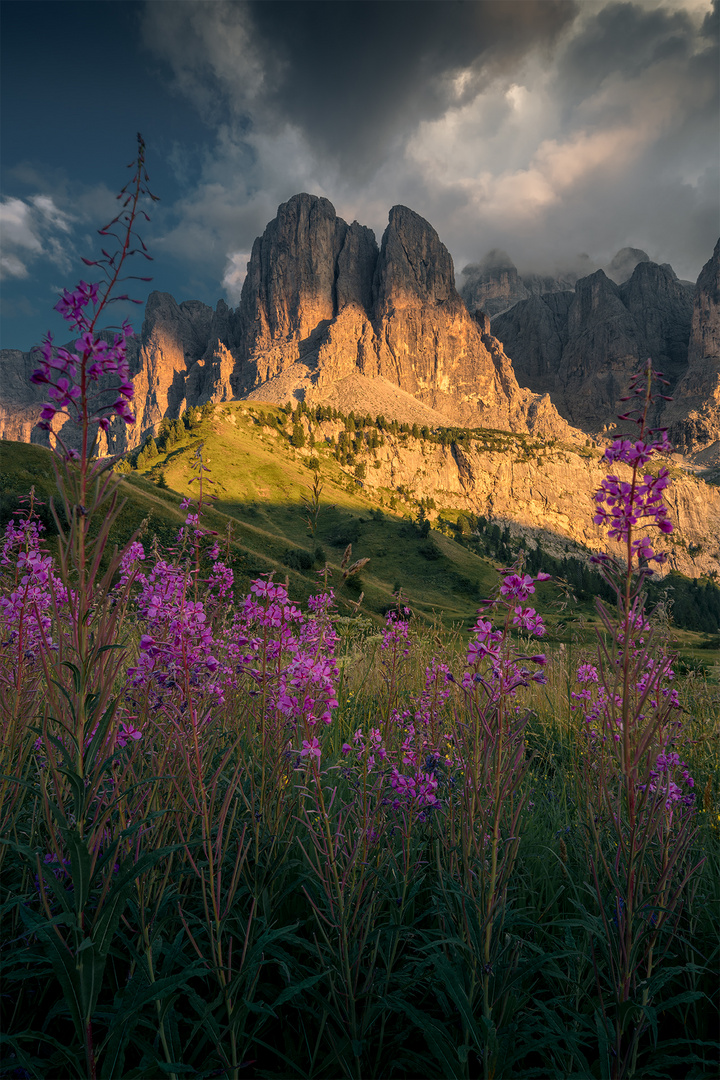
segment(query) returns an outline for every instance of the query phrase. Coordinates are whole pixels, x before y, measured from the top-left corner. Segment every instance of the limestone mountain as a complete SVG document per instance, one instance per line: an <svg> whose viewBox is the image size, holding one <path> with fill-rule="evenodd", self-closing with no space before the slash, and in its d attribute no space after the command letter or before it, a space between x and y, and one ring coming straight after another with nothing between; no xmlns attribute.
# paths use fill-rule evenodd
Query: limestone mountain
<svg viewBox="0 0 720 1080"><path fill-rule="evenodd" d="M684 452L697 454L703 464L720 464L720 239L712 256L704 266L697 281L686 369L674 389L674 400L666 406L662 419L668 426L671 440Z"/></svg>
<svg viewBox="0 0 720 1080"><path fill-rule="evenodd" d="M445 416L448 423L471 424L559 434L568 430L548 401L518 387L510 362L485 319L472 318L457 291L451 256L430 224L407 207L393 207L379 250L372 231L356 223L347 226L327 200L301 193L282 206L262 237L255 241L235 321L233 389L238 393L284 400L292 392L313 401L324 401L338 382L364 377L384 380L389 394L392 387Z"/></svg>
<svg viewBox="0 0 720 1080"><path fill-rule="evenodd" d="M247 397L279 402L293 400L332 404L344 411L372 409L398 421L490 427L570 440L578 437L569 424L594 432L614 421L628 378L648 355L677 383L677 400L667 416L680 445L696 454L717 440L718 255L703 269L693 313L691 293L668 266L651 263L640 249L622 249L609 268L620 281L634 264L630 277L618 284L600 269L583 277L520 275L505 252L495 251L464 277L463 296L457 290L451 256L430 224L407 207L393 206L380 247L371 229L340 219L328 199L301 193L287 201L254 244L237 310L219 301L215 310L197 301L176 302L168 293L151 293L142 327L129 352L138 422L130 431L116 423L102 448L118 452L137 445L167 417L176 418L186 407ZM32 354L5 349L0 356L0 437L28 440L44 438L33 428L44 394L27 380L36 364ZM478 302L522 297L490 323L486 311L473 311Z"/></svg>
<svg viewBox="0 0 720 1080"><path fill-rule="evenodd" d="M370 491L391 488L412 492L416 499L433 498L438 506L467 510L511 524L511 529L561 556L569 539L587 551L614 550L604 531L593 523L594 496L608 470L599 450L535 442L527 438L496 437L445 446L403 436L386 435L382 446L375 451L376 467L368 469L364 485ZM694 577L720 573L720 490L687 473L673 470L673 481L666 496L676 531L663 539L662 548L668 552L668 561L661 573L672 570ZM623 464L616 466L622 479L629 479L630 470Z"/></svg>
<svg viewBox="0 0 720 1080"><path fill-rule="evenodd" d="M630 377L649 356L657 367L666 373L673 389L686 374L693 312L692 294L668 266L640 259L628 279L619 286L601 270L579 280L572 291L540 296L523 301L493 319L493 333L501 340L512 359L519 383L539 393L548 393L561 414L570 422L590 432L614 421ZM697 334L702 335L707 313L704 309L697 314Z"/></svg>
<svg viewBox="0 0 720 1080"><path fill-rule="evenodd" d="M295 398L318 401L330 400L341 385L346 407L364 408L368 379L378 386L387 413L401 417L410 400L426 419L452 424L483 426L572 438L572 434L547 397L518 386L511 363L484 316L473 318L457 291L451 256L430 224L407 207L394 206L379 249L371 229L341 220L327 199L300 193L279 207L278 214L254 243L238 308L233 312L220 300L215 311L198 301L176 302L169 294L151 293L130 369L135 378L137 426L128 435L117 425L110 433L107 447L119 451L138 443L166 417L176 417L185 407L250 395L280 402ZM17 373L12 396L0 402L0 432L30 438L35 392L23 396L22 378L33 366L30 354L15 353L3 359Z"/></svg>
<svg viewBox="0 0 720 1080"><path fill-rule="evenodd" d="M508 254L500 249L491 249L479 263L466 265L461 272L462 281L460 293L470 311L480 309L491 318L510 309L518 302L537 296L573 289L580 273L570 270L550 274L526 273L521 275ZM582 258L588 264L586 273L592 268L588 256Z"/></svg>

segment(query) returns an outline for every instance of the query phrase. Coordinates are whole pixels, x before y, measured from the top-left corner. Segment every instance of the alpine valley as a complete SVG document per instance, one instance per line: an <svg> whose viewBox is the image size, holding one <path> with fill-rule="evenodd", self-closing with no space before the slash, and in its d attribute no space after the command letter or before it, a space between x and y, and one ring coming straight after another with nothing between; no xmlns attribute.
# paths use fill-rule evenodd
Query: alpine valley
<svg viewBox="0 0 720 1080"><path fill-rule="evenodd" d="M592 521L592 497L606 471L600 458L607 434L633 428L617 422L628 380L649 355L670 381L667 400L653 417L653 424L668 427L672 443L670 507L679 529L670 539L667 569L694 578L720 575L720 240L695 284L679 280L670 266L652 263L642 251L626 248L604 269L522 277L506 254L498 251L462 272L458 292L452 258L430 224L406 206L393 207L379 248L372 230L340 219L328 199L300 193L282 205L253 247L238 307L233 310L221 299L215 308L155 291L148 298L142 330L130 348L137 420L135 427L113 426L101 450L157 471L166 461L156 456L173 421L213 404L217 436L245 416L272 415L276 450L319 467L332 455L359 499L430 519L461 514L491 522L556 555L602 549L605 545ZM44 442L36 426L44 391L28 382L37 363L33 354L5 348L0 355L0 438L17 442ZM226 455L213 465L219 481L233 466ZM138 457L152 438L153 454ZM295 438L282 430L295 420Z"/></svg>

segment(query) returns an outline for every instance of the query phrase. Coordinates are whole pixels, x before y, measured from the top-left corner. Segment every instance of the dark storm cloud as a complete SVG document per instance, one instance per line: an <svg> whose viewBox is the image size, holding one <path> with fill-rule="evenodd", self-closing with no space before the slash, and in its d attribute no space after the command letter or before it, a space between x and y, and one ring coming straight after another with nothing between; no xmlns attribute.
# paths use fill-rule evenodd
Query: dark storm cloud
<svg viewBox="0 0 720 1080"><path fill-rule="evenodd" d="M696 31L687 12L662 9L649 10L632 3L612 3L598 12L595 18L587 22L582 32L574 38L565 52L558 67L559 85L570 94L586 96L595 92L609 76L620 73L627 79L637 75L650 65L664 59L682 59L690 54Z"/></svg>
<svg viewBox="0 0 720 1080"><path fill-rule="evenodd" d="M490 247L506 248L518 266L569 265L583 251L601 264L629 243L675 265L681 276L694 277L711 250L717 212L717 17L702 0L594 0L377 2L255 1L148 3L143 12L144 40L180 97L190 102L216 137L216 145L202 160L199 180L172 209L175 222L162 237L166 251L216 267L222 251L229 299L236 300L248 251L279 203L302 190L329 197L341 215L383 231L389 206L403 202L431 221L460 266L479 260Z"/></svg>
<svg viewBox="0 0 720 1080"><path fill-rule="evenodd" d="M153 189L161 198L146 237L155 254L156 285L188 298L237 300L251 245L282 203L300 190L326 196L345 220L357 219L382 234L391 205L407 204L433 224L460 269L494 248L504 248L519 268L546 271L574 266L580 251L600 266L626 245L640 248L692 279L710 255L719 229L720 181L718 135L718 4L702 0L381 0L294 0L125 0L119 3L2 0L2 78L3 304L21 310L26 295L43 301L57 289L61 261L93 244L90 225L104 219L126 151L139 128L148 141Z"/></svg>
<svg viewBox="0 0 720 1080"><path fill-rule="evenodd" d="M478 3L457 1L404 3L372 0L341 2L318 0L306 3L252 0L248 6L256 40L265 56L274 60L282 78L267 95L280 114L303 129L312 144L346 164L370 168L380 160L395 136L421 120L440 116L450 101L462 101L500 70L518 62L528 50L550 45L578 12L574 0L521 0ZM452 86L453 75L464 72L462 89Z"/></svg>

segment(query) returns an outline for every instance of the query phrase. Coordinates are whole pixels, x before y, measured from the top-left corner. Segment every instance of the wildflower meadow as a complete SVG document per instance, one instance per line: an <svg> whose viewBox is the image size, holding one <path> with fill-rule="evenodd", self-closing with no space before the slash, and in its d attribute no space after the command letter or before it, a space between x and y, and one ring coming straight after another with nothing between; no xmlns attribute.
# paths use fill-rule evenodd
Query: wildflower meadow
<svg viewBox="0 0 720 1080"><path fill-rule="evenodd" d="M98 457L98 440L116 420L132 425L133 388L124 351L131 328L99 333L132 256L148 257L135 226L150 195L141 138L132 180L121 193L119 216L100 233L117 241L117 251L88 264L102 280L65 292L57 307L77 335L74 350L46 342L34 381L48 388L41 423L53 430L59 550L51 557L34 500L6 526L0 556L0 860L2 945L0 1076L49 1078L340 1077L556 1078L707 1077L718 1075L719 687L698 677L678 678L646 602L645 584L662 556L655 539L672 530L664 500L669 474L655 459L669 450L665 434L647 427L658 376L649 362L631 385L625 422L635 430L606 449L609 474L596 496L595 519L616 543L617 555L596 557L615 600L598 604L602 627L595 651L543 649L544 622L533 604L537 580L518 565L500 569L496 591L481 606L470 638L417 624L400 598L381 629L336 612L332 569L319 573L316 592L301 606L272 575L255 580L247 596L236 594L231 553L203 523L212 479L199 451L192 498L174 547L160 552L136 537L118 551L112 540L120 505L113 458Z"/></svg>

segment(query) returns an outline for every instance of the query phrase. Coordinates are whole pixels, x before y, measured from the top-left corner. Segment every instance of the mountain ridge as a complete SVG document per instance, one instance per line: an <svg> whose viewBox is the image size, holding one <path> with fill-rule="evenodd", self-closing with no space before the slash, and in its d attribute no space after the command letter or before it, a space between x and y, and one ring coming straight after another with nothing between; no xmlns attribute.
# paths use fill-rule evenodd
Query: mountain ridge
<svg viewBox="0 0 720 1080"><path fill-rule="evenodd" d="M698 278L693 299L669 266L640 259L629 278L619 286L600 269L577 282L573 292L559 292L525 299L494 318L491 325L512 358L520 384L549 395L563 417L593 435L613 424L629 379L647 357L666 375L672 400L653 411L652 422L670 428L670 436L681 452L695 456L703 464L720 464L720 240Z"/></svg>
<svg viewBox="0 0 720 1080"><path fill-rule="evenodd" d="M330 200L302 192L284 203L253 246L239 305L233 310L221 299L215 309L194 299L177 302L170 294L154 291L148 299L141 333L129 346L130 369L135 383L137 424L130 431L116 421L100 450L120 453L138 445L167 418L177 417L186 407L250 396L265 400L339 401L345 409L361 407L369 393L398 419L406 408L421 423L490 427L582 442L612 424L629 377L649 354L679 388L679 399L653 419L670 424L681 449L711 464L720 456L717 359L720 354L719 247L699 277L694 304L670 267L652 263L641 249L623 249L614 259L617 279L634 269L619 285L600 269L577 280L573 288L542 292L549 282L537 275L534 293L491 321L484 310L471 311L456 287L452 258L430 223L405 206L393 206L379 247L370 228L339 218ZM34 354L5 349L0 356L0 436L27 441L45 438L33 428L44 392L28 383Z"/></svg>

